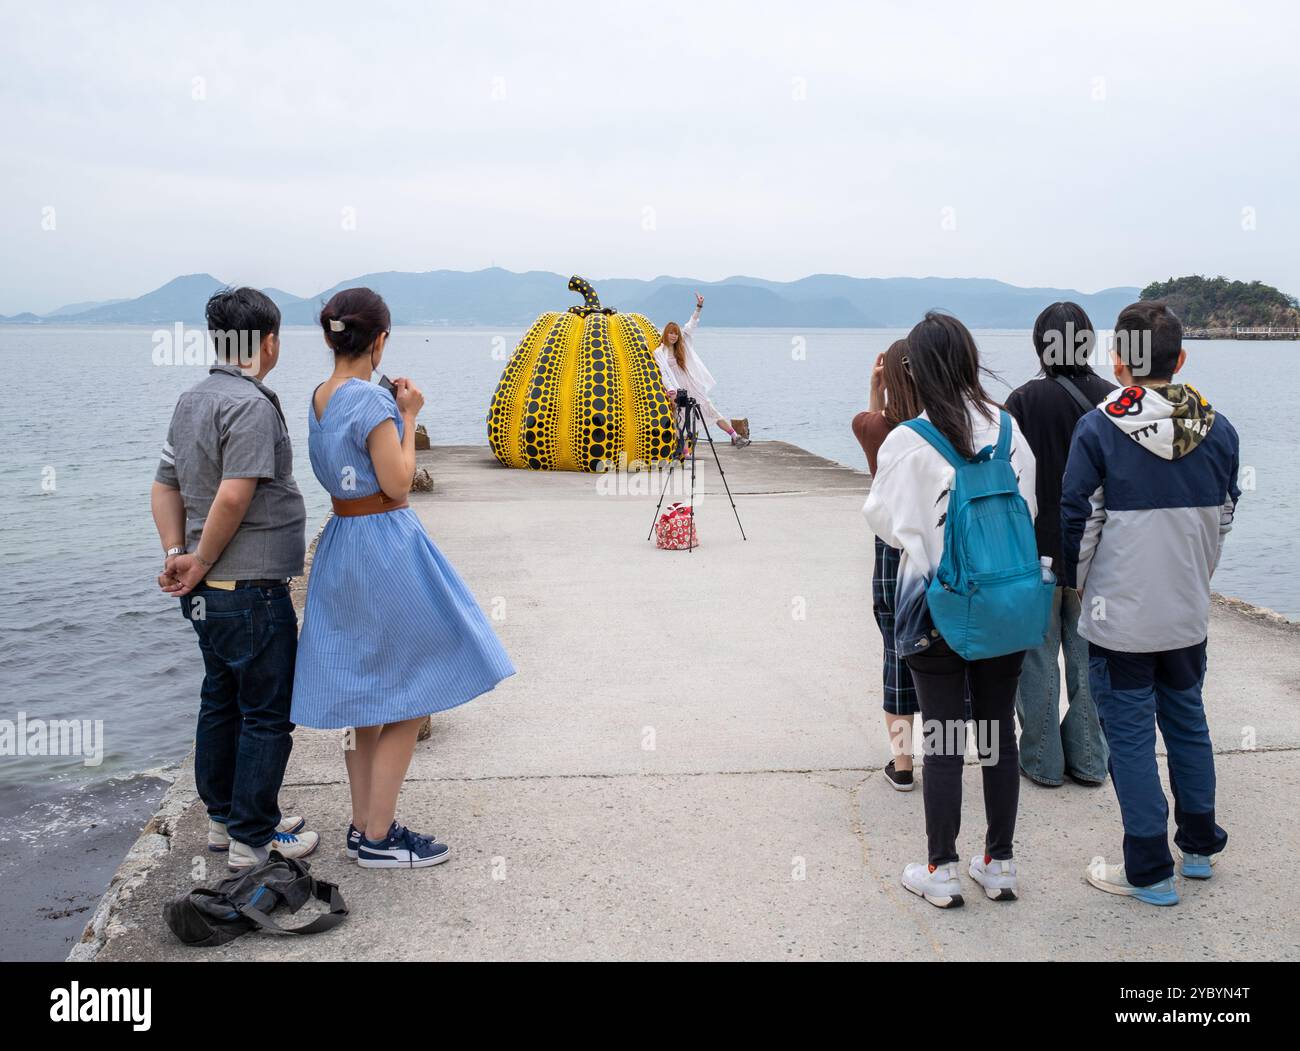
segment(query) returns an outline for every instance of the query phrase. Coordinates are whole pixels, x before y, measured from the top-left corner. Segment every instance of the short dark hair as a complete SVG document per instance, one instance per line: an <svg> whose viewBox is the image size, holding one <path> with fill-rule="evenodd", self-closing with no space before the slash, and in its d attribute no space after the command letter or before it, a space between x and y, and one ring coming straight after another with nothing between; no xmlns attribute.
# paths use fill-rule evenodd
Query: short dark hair
<svg viewBox="0 0 1300 1051"><path fill-rule="evenodd" d="M356 358L367 352L381 333L388 333L391 328L391 314L383 298L369 288L359 287L341 290L323 306L319 318L326 341L337 357Z"/></svg>
<svg viewBox="0 0 1300 1051"><path fill-rule="evenodd" d="M281 313L275 303L264 292L248 287L226 287L215 292L206 303L205 314L207 327L219 359L230 361L231 351L247 347L246 353L256 352L265 335L278 335L281 323Z"/></svg>
<svg viewBox="0 0 1300 1051"><path fill-rule="evenodd" d="M1032 339L1045 375L1083 376L1092 372L1089 356L1095 344L1095 333L1089 316L1081 306L1071 301L1058 301L1045 308L1038 316L1034 325ZM1085 343L1080 347L1080 339L1083 333L1087 334ZM1059 360L1055 357L1063 351L1065 356Z"/></svg>
<svg viewBox="0 0 1300 1051"><path fill-rule="evenodd" d="M1164 301L1143 300L1129 305L1120 312L1115 327L1116 351L1122 355L1127 354L1125 361L1136 374L1150 379L1171 380L1177 368L1183 333L1181 321ZM1149 346L1149 359L1144 364L1139 355L1146 356Z"/></svg>

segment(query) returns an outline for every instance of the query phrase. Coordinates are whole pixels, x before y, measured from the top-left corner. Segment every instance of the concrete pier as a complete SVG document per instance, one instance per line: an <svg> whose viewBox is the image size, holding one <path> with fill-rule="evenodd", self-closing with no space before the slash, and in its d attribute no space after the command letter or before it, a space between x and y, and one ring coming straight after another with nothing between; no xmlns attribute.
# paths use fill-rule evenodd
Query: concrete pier
<svg viewBox="0 0 1300 1051"><path fill-rule="evenodd" d="M411 503L493 619L519 673L492 693L433 719L433 738L419 745L401 801L400 818L452 845L449 864L414 872L361 870L342 853L350 807L339 733L299 730L282 797L284 811L304 814L323 837L312 871L341 885L352 915L331 933L298 939L250 935L217 949L187 949L162 924L162 903L191 886L199 864L224 877L224 859L205 854L205 817L186 771L119 875L73 958L113 960L389 959L1300 959L1300 918L1273 876L1291 868L1300 842L1293 812L1300 793L1300 629L1287 622L1216 602L1205 696L1218 759L1219 819L1232 839L1212 882L1181 882L1181 905L1160 910L1095 891L1082 878L1090 858L1119 856L1121 824L1112 788L1022 788L1017 845L1022 901L990 903L971 882L965 909L942 912L902 890L902 865L925 858L922 793L894 793L879 772L888 759L880 707L880 638L871 614L871 539L860 511L869 478L780 442L719 450L749 538L742 541L711 459L701 460L700 550L661 552L645 539L658 493L643 495L639 478L506 471L483 448L439 447L419 456L436 480L433 494L414 494ZM982 850L980 771L968 766L960 848L966 857Z"/></svg>

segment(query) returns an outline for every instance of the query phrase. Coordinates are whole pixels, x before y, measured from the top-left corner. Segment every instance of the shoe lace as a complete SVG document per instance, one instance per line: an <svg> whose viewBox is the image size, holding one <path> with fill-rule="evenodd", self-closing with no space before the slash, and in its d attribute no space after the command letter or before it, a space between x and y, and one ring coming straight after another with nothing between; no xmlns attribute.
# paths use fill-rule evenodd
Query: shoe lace
<svg viewBox="0 0 1300 1051"><path fill-rule="evenodd" d="M298 838L295 834L279 832L273 833L273 843L289 845L298 842Z"/></svg>
<svg viewBox="0 0 1300 1051"><path fill-rule="evenodd" d="M399 835L408 849L419 849L428 850L432 848L434 842L433 837L417 833L402 825Z"/></svg>

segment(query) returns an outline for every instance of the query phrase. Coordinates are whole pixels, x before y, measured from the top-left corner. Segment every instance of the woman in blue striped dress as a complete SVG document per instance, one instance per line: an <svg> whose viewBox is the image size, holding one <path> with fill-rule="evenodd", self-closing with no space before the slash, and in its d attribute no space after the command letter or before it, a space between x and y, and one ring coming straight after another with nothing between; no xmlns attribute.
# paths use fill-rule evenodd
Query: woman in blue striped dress
<svg viewBox="0 0 1300 1051"><path fill-rule="evenodd" d="M407 500L415 467L414 430L424 397L408 379L394 381L395 394L369 382L381 359L392 322L383 298L366 288L338 292L323 308L319 319L335 359L334 373L314 391L309 421L309 458L318 481L331 494L335 513L322 533L313 559L296 669L291 716L294 723L317 728L354 728L355 739L346 752L353 815L346 839L346 852L365 868L424 867L448 860L449 847L396 822L397 799L425 716L466 703L513 673L514 668L467 586L429 538Z"/></svg>

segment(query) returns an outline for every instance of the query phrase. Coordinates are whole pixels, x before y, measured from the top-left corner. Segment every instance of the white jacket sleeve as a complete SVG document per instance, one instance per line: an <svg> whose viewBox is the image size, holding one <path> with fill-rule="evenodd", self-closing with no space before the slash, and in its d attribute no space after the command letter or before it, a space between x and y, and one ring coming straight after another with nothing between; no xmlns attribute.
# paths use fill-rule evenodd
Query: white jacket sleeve
<svg viewBox="0 0 1300 1051"><path fill-rule="evenodd" d="M689 319L682 327L683 335L687 338L688 343L692 340L695 333L698 328L700 317L700 308L697 306Z"/></svg>
<svg viewBox="0 0 1300 1051"><path fill-rule="evenodd" d="M899 477L897 452L900 444L891 441L895 434L891 433L881 445L877 455L877 468L863 510L870 528L885 544L897 549L901 547L897 535L898 522L895 512L900 509L900 487L906 487L906 480Z"/></svg>

